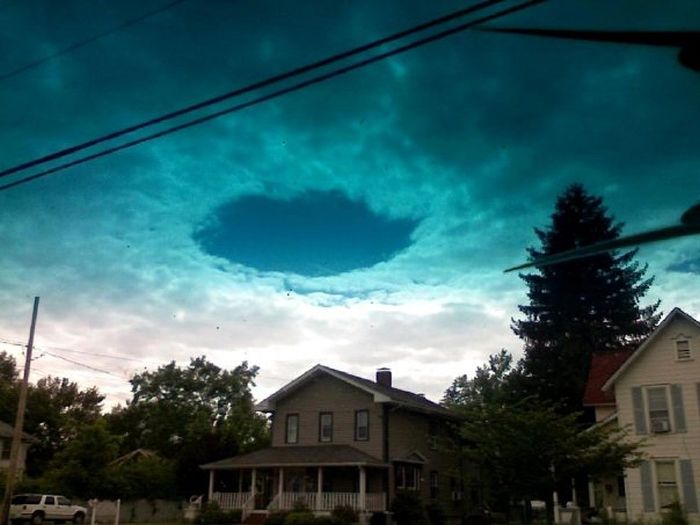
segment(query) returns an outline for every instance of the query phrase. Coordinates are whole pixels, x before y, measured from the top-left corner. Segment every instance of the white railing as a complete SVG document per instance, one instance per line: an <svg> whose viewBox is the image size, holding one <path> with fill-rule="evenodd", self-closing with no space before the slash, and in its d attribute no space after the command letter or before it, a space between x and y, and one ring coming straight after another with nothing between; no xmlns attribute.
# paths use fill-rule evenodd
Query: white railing
<svg viewBox="0 0 700 525"><path fill-rule="evenodd" d="M253 511L255 507L255 495L251 493L248 493L249 495L248 499L243 503L241 510L241 522L244 523L247 518Z"/></svg>
<svg viewBox="0 0 700 525"><path fill-rule="evenodd" d="M217 502L220 508L224 510L243 509L246 502L251 496L251 492L214 492L211 500Z"/></svg>
<svg viewBox="0 0 700 525"><path fill-rule="evenodd" d="M320 501L317 492L284 492L275 496L268 509L271 510L289 510L300 504L307 507L311 510L326 511L330 511L339 506L349 506L357 510L363 510L361 507L360 494L355 492L324 492L320 494ZM382 511L386 510L386 493L365 493L365 510L372 511Z"/></svg>
<svg viewBox="0 0 700 525"><path fill-rule="evenodd" d="M386 505L386 493L365 493L365 502L366 510L372 512L381 512L387 510Z"/></svg>

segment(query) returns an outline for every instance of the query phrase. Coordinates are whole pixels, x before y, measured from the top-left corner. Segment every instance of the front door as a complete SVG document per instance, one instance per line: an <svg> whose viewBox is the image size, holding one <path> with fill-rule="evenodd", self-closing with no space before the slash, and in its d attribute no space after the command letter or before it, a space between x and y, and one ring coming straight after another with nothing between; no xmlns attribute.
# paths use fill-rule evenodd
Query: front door
<svg viewBox="0 0 700 525"><path fill-rule="evenodd" d="M258 470L256 478L256 487L255 510L265 510L271 501L274 494L273 491L273 472L270 470Z"/></svg>

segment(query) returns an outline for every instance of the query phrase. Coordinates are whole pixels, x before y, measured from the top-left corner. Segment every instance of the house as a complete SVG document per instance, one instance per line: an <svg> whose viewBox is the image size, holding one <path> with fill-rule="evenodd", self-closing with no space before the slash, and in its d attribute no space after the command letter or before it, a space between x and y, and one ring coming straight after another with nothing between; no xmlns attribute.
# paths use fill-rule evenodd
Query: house
<svg viewBox="0 0 700 525"><path fill-rule="evenodd" d="M14 430L12 426L0 420L0 472L8 470L10 462L10 453ZM19 451L17 476L20 480L25 469L27 452L31 444L37 441L35 438L27 433L23 433Z"/></svg>
<svg viewBox="0 0 700 525"><path fill-rule="evenodd" d="M210 473L208 498L228 509L242 509L244 515L290 509L300 503L317 512L328 512L340 505L349 505L362 513L385 512L394 495L400 490L413 491L427 503L437 503L448 512L455 509L454 498L459 495L459 474L454 457L440 445L450 434L451 423L458 419L452 412L420 395L395 388L392 384L392 375L389 369L377 369L375 380L370 380L317 364L257 405L256 409L271 415L272 444L268 448L203 465Z"/></svg>
<svg viewBox="0 0 700 525"><path fill-rule="evenodd" d="M597 425L616 425L629 428L632 437L645 440L644 452L648 456L638 467L628 469L616 480L605 480L597 486L589 487L591 501L611 512L624 510L628 519L658 519L675 501L682 505L691 523L700 524L698 487L700 487L700 322L678 308L674 308L645 341L633 352L593 356L589 378L583 404L595 408Z"/></svg>

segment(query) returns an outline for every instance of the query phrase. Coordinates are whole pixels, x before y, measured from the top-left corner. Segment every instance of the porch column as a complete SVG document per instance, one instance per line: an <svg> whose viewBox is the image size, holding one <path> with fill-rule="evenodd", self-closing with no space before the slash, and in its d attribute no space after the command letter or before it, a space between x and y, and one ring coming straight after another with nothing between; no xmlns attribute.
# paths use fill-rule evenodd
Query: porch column
<svg viewBox="0 0 700 525"><path fill-rule="evenodd" d="M366 510L366 474L365 467L361 466L359 468L359 506L361 511Z"/></svg>
<svg viewBox="0 0 700 525"><path fill-rule="evenodd" d="M254 498L256 490L256 469L254 468L252 469L251 480L251 488L250 492L252 497Z"/></svg>
<svg viewBox="0 0 700 525"><path fill-rule="evenodd" d="M595 493L595 488L593 480L589 480L588 483L588 487L589 507L592 508L596 508Z"/></svg>
<svg viewBox="0 0 700 525"><path fill-rule="evenodd" d="M278 494L281 500L283 492L284 492L284 470L281 466L279 469L278 488Z"/></svg>
<svg viewBox="0 0 700 525"><path fill-rule="evenodd" d="M243 469L239 469L238 473L239 477L238 482L238 492L239 494L243 492Z"/></svg>
<svg viewBox="0 0 700 525"><path fill-rule="evenodd" d="M317 472L317 483L316 506L316 510L322 510L322 497L323 475L323 468L319 466Z"/></svg>
<svg viewBox="0 0 700 525"><path fill-rule="evenodd" d="M212 468L209 473L209 480L208 497L208 501L212 501L214 489L215 476L215 472Z"/></svg>
<svg viewBox="0 0 700 525"><path fill-rule="evenodd" d="M579 506L578 505L577 493L576 488L576 482L575 478L571 478L572 492L572 502L575 507Z"/></svg>

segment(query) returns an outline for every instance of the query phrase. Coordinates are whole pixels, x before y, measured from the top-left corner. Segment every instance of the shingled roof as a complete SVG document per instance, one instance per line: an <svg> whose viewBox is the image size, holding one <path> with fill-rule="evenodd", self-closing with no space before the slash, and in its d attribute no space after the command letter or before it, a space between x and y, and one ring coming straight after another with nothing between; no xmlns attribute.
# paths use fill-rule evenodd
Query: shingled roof
<svg viewBox="0 0 700 525"><path fill-rule="evenodd" d="M592 355L590 368L583 399L583 406L615 405L615 396L612 390L603 391L602 388L606 382L623 364L632 355L633 350L615 352L595 353Z"/></svg>
<svg viewBox="0 0 700 525"><path fill-rule="evenodd" d="M14 432L14 428L6 422L0 421L0 437L12 439ZM22 441L32 443L39 441L35 437L23 431L22 436Z"/></svg>
<svg viewBox="0 0 700 525"><path fill-rule="evenodd" d="M315 446L271 447L202 465L200 468L207 470L220 470L240 468L261 468L280 467L333 466L387 466L386 464L372 456L350 446L344 445L323 445Z"/></svg>
<svg viewBox="0 0 700 525"><path fill-rule="evenodd" d="M367 392L374 396L374 401L380 403L390 403L411 410L439 415L448 418L459 419L458 415L442 406L418 394L392 387L385 386L374 381L318 364L271 395L256 406L259 411L272 411L276 400L284 397L318 374L327 374Z"/></svg>

